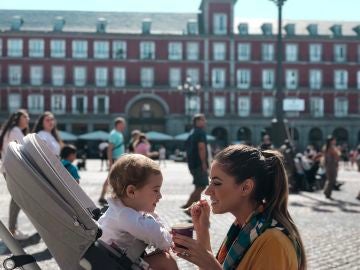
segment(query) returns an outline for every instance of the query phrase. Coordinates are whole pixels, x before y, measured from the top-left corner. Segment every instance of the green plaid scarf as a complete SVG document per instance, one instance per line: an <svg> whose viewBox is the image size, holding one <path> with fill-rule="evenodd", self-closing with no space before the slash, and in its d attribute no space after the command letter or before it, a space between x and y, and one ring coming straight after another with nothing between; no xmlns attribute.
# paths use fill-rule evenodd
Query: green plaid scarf
<svg viewBox="0 0 360 270"><path fill-rule="evenodd" d="M280 230L288 236L289 235L285 228L274 219L269 219L266 210L264 213L262 205L257 210L253 212L243 227L241 227L237 224L234 223L230 228L224 241L216 257L222 265L224 270L231 270L236 269L244 255L251 245L256 239L259 236L267 229L272 228L276 228ZM298 263L300 258L299 253L299 246L291 240L294 244L298 257Z"/></svg>

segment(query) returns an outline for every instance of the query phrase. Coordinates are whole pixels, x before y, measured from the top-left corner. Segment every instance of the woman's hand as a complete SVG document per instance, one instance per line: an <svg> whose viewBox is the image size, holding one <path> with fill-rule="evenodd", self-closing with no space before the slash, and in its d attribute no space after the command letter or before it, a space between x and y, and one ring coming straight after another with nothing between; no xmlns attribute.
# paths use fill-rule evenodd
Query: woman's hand
<svg viewBox="0 0 360 270"><path fill-rule="evenodd" d="M191 207L191 211L192 221L194 225L194 229L198 234L200 233L208 230L210 225L210 220L209 222L210 216L210 207L206 200L201 200L195 204Z"/></svg>
<svg viewBox="0 0 360 270"><path fill-rule="evenodd" d="M205 248L195 240L186 236L178 234L173 234L173 241L178 246L174 246L173 249L177 256L186 260L196 265L201 269L212 270L218 270L223 269L219 263L214 256L211 251ZM180 244L183 247L179 247Z"/></svg>

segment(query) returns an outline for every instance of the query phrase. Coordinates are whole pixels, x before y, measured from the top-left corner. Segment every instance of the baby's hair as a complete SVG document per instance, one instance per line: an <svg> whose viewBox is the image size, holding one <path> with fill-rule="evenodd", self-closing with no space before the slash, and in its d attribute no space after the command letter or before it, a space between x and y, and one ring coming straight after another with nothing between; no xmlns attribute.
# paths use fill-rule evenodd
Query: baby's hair
<svg viewBox="0 0 360 270"><path fill-rule="evenodd" d="M125 154L116 161L111 168L109 175L109 182L113 189L112 193L113 197L120 198L124 197L127 186L132 185L136 187L136 188L140 188L147 184L148 178L152 175L157 175L162 174L158 163L147 157L143 155L137 154Z"/></svg>

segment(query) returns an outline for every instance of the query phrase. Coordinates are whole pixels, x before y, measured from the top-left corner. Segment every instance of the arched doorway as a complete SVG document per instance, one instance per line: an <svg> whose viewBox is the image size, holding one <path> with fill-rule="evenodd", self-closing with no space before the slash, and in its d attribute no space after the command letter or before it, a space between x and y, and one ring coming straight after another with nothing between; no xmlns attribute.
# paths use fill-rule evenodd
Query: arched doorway
<svg viewBox="0 0 360 270"><path fill-rule="evenodd" d="M242 127L238 130L237 135L237 140L242 143L247 144L251 144L252 140L252 134L250 129L246 127Z"/></svg>
<svg viewBox="0 0 360 270"><path fill-rule="evenodd" d="M222 148L227 146L228 144L228 133L226 129L221 127L217 127L213 129L211 133L216 139L216 144Z"/></svg>
<svg viewBox="0 0 360 270"><path fill-rule="evenodd" d="M321 130L322 129L316 128L312 128L309 133L308 138L308 143L314 145L317 150L320 150L323 143L323 134Z"/></svg>
<svg viewBox="0 0 360 270"><path fill-rule="evenodd" d="M339 127L340 128L336 128L333 132L333 135L336 139L337 140L337 144L341 145L346 143L347 144L348 144L348 140L349 136L348 135L348 131L346 129Z"/></svg>
<svg viewBox="0 0 360 270"><path fill-rule="evenodd" d="M128 119L128 128L131 132L131 130L138 129L144 132L152 131L165 132L165 121L166 111L163 105L157 99L150 97L144 97L136 100L131 103L127 111Z"/></svg>

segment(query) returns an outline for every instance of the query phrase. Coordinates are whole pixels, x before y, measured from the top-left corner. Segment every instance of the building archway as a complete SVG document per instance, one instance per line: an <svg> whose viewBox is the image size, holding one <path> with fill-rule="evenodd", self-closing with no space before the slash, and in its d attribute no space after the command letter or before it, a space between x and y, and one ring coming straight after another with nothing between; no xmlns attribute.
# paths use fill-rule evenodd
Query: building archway
<svg viewBox="0 0 360 270"><path fill-rule="evenodd" d="M337 140L337 144L341 145L345 143L348 144L349 134L348 136L348 131L344 128L338 127L340 128L336 128L333 132L333 135L336 139Z"/></svg>
<svg viewBox="0 0 360 270"><path fill-rule="evenodd" d="M166 122L165 118L168 112L168 107L166 103L160 98L154 95L138 95L128 103L125 110L128 117L128 130L138 129L144 132L152 131L165 132Z"/></svg>
<svg viewBox="0 0 360 270"><path fill-rule="evenodd" d="M221 147L226 147L228 144L228 133L226 129L222 127L217 127L213 129L211 133L216 139L216 144L217 144Z"/></svg>
<svg viewBox="0 0 360 270"><path fill-rule="evenodd" d="M241 127L237 132L237 140L240 142L247 144L251 144L252 140L252 134L250 129L246 127Z"/></svg>
<svg viewBox="0 0 360 270"><path fill-rule="evenodd" d="M308 143L314 145L317 150L320 150L323 143L323 134L320 128L312 128L309 133L308 136Z"/></svg>

